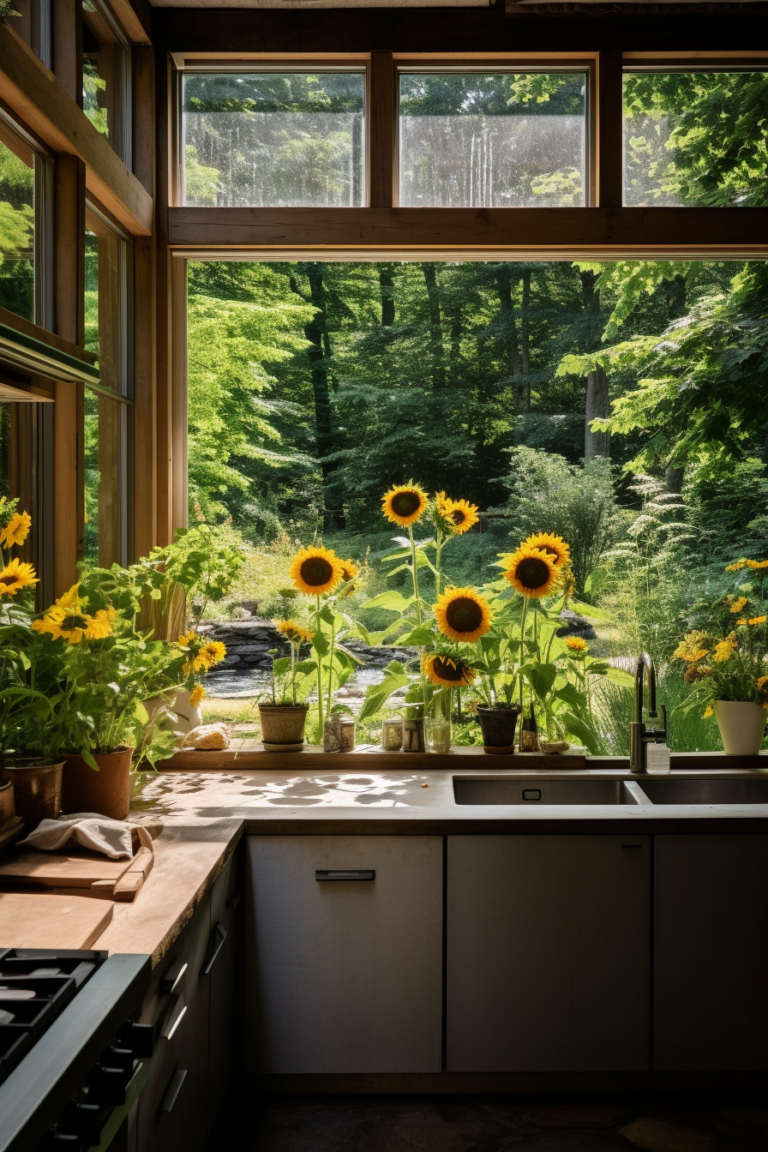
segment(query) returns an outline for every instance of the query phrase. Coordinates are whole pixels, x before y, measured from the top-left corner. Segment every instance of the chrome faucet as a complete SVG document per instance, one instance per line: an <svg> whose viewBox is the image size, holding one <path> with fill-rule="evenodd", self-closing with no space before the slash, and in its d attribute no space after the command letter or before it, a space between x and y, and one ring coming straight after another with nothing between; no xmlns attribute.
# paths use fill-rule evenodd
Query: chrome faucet
<svg viewBox="0 0 768 1152"><path fill-rule="evenodd" d="M649 654L645 652L638 658L635 673L635 719L630 725L630 770L634 773L645 773L647 769L647 744L652 743L665 743L667 735L667 713L665 705L661 706L662 728L653 727L647 729L643 720L644 692L644 672L647 671L648 696L648 719L653 722L659 719L656 706L656 676L653 661Z"/></svg>

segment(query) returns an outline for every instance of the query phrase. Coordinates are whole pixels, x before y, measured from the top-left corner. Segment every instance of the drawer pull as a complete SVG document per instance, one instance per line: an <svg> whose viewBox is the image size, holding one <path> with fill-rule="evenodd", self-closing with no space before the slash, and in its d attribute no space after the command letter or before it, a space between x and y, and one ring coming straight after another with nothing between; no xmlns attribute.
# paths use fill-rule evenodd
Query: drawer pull
<svg viewBox="0 0 768 1152"><path fill-rule="evenodd" d="M188 967L187 963L180 960L175 960L162 978L160 987L162 992L173 995L178 995L182 991L185 980Z"/></svg>
<svg viewBox="0 0 768 1152"><path fill-rule="evenodd" d="M221 923L217 923L212 934L212 939L214 942L211 947L209 957L200 972L200 976L206 976L210 974L219 955L227 939L228 934Z"/></svg>
<svg viewBox="0 0 768 1152"><path fill-rule="evenodd" d="M171 1081L161 1105L160 1112L171 1113L177 1100L188 1073L188 1069L177 1069Z"/></svg>
<svg viewBox="0 0 768 1152"><path fill-rule="evenodd" d="M162 1032L162 1036L169 1040L174 1036L187 1012L187 1006L179 1001L169 1015Z"/></svg>
<svg viewBox="0 0 768 1152"><path fill-rule="evenodd" d="M375 880L375 870L369 869L338 869L336 870L316 870L315 874L315 878L318 882L341 881L365 881L369 882Z"/></svg>

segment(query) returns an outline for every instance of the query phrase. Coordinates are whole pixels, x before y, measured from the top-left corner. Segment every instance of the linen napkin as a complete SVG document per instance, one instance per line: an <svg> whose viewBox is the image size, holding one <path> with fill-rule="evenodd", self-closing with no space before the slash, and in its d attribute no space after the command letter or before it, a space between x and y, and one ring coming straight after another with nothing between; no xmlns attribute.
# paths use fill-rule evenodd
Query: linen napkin
<svg viewBox="0 0 768 1152"><path fill-rule="evenodd" d="M140 847L152 848L152 839L146 828L141 825L111 819L95 813L79 813L64 816L58 819L45 819L19 844L43 851L53 851L61 848L71 841L81 847L95 851L113 859L124 857L132 858Z"/></svg>

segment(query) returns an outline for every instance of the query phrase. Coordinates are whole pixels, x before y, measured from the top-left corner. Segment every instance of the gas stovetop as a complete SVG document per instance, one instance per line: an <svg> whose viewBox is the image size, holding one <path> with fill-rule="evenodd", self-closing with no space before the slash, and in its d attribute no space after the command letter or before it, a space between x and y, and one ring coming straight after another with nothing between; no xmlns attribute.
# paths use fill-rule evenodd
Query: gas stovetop
<svg viewBox="0 0 768 1152"><path fill-rule="evenodd" d="M53 952L41 950L0 949L0 1085L100 965L107 961L107 952L85 951L69 951Z"/></svg>
<svg viewBox="0 0 768 1152"><path fill-rule="evenodd" d="M31 1152L65 1145L74 1151L98 1146L108 1125L115 1127L144 1082L153 1044L152 1027L134 1023L151 976L151 958L144 955L111 955L97 951L0 949L0 1152Z"/></svg>

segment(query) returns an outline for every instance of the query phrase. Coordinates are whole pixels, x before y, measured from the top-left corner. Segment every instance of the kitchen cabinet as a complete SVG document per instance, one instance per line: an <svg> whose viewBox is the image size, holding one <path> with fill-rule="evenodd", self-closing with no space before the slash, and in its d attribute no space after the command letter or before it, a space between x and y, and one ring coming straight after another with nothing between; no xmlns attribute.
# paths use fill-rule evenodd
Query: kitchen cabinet
<svg viewBox="0 0 768 1152"><path fill-rule="evenodd" d="M762 975L768 948L768 906L760 885L768 870L768 835L695 835L658 835L655 840L654 945L654 1068L658 1071L763 1071L768 1069L768 989Z"/></svg>
<svg viewBox="0 0 768 1152"><path fill-rule="evenodd" d="M240 920L243 910L242 871L239 853L229 860L214 884L211 895L211 930L208 952L203 970L208 969L209 997L208 1093L207 1098L207 1132L212 1129L232 1079L235 1047L236 1021L240 1013L241 1000L242 970L237 953Z"/></svg>
<svg viewBox="0 0 768 1152"><path fill-rule="evenodd" d="M437 1073L441 1067L441 1040L443 841L439 836L266 836L248 837L248 900L246 924L246 1067L253 1073ZM320 878L332 872L347 872L348 879ZM354 879L355 871L370 878Z"/></svg>
<svg viewBox="0 0 768 1152"><path fill-rule="evenodd" d="M456 1072L537 1071L641 1071L650 1068L650 837L644 836L588 835L459 835L447 837L447 987L446 992L447 1070Z"/></svg>

